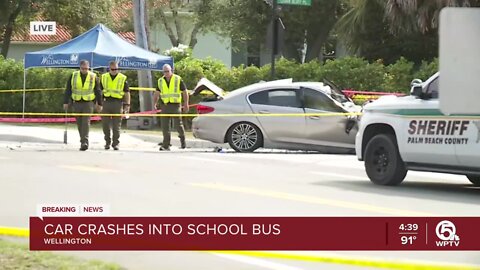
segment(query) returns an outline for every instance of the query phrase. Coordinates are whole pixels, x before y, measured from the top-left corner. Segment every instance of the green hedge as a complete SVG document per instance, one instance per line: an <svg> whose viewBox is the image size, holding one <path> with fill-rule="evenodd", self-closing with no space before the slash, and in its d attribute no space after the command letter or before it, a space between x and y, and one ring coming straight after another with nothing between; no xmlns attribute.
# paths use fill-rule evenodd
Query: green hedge
<svg viewBox="0 0 480 270"><path fill-rule="evenodd" d="M296 81L321 81L328 79L342 88L366 91L408 92L411 79L415 78L426 79L438 70L438 59L431 62L423 62L418 68L411 62L403 58L399 59L396 63L386 66L380 61L370 63L362 58L354 57L347 57L335 60L328 60L324 63L316 61L302 64L283 58L276 62L276 79L292 78ZM214 82L220 87L228 91L232 91L246 85L270 79L270 65L266 65L260 68L240 66L229 69L222 62L209 58L203 60L186 57L176 63L175 70L185 81L189 89L193 89L200 78L205 77ZM28 70L26 88L65 88L66 80L73 70L63 69L37 69ZM39 91L26 94L26 112L61 112L63 100L63 91ZM10 59L5 59L0 56L0 89L21 89L23 85L23 64ZM22 112L22 93L0 93L0 111L15 112ZM137 86L137 71L125 71L131 86ZM132 111L138 111L138 91L132 91ZM162 76L161 72L152 72L155 81ZM198 102L198 98L193 98L192 103Z"/></svg>

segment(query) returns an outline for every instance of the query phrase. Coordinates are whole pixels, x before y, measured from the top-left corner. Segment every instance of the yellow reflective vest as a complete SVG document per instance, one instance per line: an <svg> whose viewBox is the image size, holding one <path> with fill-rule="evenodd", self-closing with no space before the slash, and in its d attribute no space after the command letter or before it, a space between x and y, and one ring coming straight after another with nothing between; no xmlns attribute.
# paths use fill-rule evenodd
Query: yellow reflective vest
<svg viewBox="0 0 480 270"><path fill-rule="evenodd" d="M182 98L180 88L181 77L175 74L174 73L170 79L169 86L168 86L164 77L161 77L158 81L158 87L160 90L160 95L162 100L164 104L171 103L180 103L182 102Z"/></svg>
<svg viewBox="0 0 480 270"><path fill-rule="evenodd" d="M112 80L110 73L106 73L101 76L101 81L103 88L103 96L108 97L116 98L118 99L122 99L124 95L124 86L127 78L124 74L118 73L115 78L116 79Z"/></svg>
<svg viewBox="0 0 480 270"><path fill-rule="evenodd" d="M72 96L71 96L74 101L78 101L82 100L87 101L93 101L95 98L94 89L96 77L95 73L89 71L85 80L85 81L84 85L82 82L80 71L74 71L72 77L71 81L72 91Z"/></svg>

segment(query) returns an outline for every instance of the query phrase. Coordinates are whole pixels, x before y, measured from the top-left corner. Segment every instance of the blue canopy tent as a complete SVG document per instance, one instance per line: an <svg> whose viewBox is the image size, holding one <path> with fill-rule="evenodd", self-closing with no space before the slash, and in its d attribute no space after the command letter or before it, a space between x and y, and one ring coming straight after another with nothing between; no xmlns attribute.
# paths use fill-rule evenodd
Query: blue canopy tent
<svg viewBox="0 0 480 270"><path fill-rule="evenodd" d="M107 67L110 61L115 60L119 63L119 68L124 69L134 69L161 70L164 64L169 64L173 66L173 58L168 56L164 56L144 49L132 44L118 36L102 24L97 24L94 28L71 40L51 48L34 52L27 52L25 55L25 69L36 67L79 67L79 61L83 59L90 61L90 65L92 69Z"/></svg>
<svg viewBox="0 0 480 270"><path fill-rule="evenodd" d="M80 61L84 59L89 61L91 69L102 68L107 68L110 61L114 60L118 62L120 69L151 70L162 70L163 64L170 64L173 68L173 58L168 56L164 56L141 48L123 39L113 32L103 24L97 24L96 26L79 36L66 42L51 48L34 52L26 52L24 60L24 89L26 88L26 69L37 67L64 68L78 68ZM23 106L25 111L25 92L24 90Z"/></svg>

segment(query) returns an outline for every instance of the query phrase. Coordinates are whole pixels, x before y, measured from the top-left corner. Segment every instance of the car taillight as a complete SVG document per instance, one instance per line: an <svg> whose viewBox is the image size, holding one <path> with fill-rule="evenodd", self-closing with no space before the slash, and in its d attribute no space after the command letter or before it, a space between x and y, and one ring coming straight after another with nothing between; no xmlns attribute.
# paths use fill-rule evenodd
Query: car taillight
<svg viewBox="0 0 480 270"><path fill-rule="evenodd" d="M198 114L205 114L210 113L214 111L214 108L209 106L201 105L197 105L197 110Z"/></svg>

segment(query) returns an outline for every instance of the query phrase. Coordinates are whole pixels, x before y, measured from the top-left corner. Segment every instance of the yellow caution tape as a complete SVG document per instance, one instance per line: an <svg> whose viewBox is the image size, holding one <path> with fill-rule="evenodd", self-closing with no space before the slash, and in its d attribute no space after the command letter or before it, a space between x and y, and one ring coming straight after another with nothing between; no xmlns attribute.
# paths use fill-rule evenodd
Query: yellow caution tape
<svg viewBox="0 0 480 270"><path fill-rule="evenodd" d="M22 228L4 227L0 227L0 235L6 236L25 237L29 237L29 230L27 229Z"/></svg>
<svg viewBox="0 0 480 270"><path fill-rule="evenodd" d="M119 116L140 117L199 117L197 116L206 117L247 117L245 116L256 117L258 116L263 117L297 117L320 116L354 116L361 115L361 113L272 113L268 114L254 113L245 113L211 114L162 114L164 113L154 114L151 113L145 114L134 113L130 114L113 114L91 113L67 113L69 114L61 113L35 113L31 112L27 113L17 112L0 112L0 115L17 116L60 116L64 117L73 116Z"/></svg>
<svg viewBox="0 0 480 270"><path fill-rule="evenodd" d="M238 255L263 258L274 259L294 260L298 261L323 263L340 264L361 267L370 267L388 269L398 269L402 270L406 269L427 270L449 270L453 269L460 270L479 270L480 267L471 265L447 264L431 264L418 262L408 262L394 261L380 260L331 256L310 255L289 253L254 251L216 251L211 253L225 254Z"/></svg>
<svg viewBox="0 0 480 270"><path fill-rule="evenodd" d="M0 90L0 93L10 93L25 92L29 92L48 91L52 91L65 90L65 88L43 88L41 89L16 89ZM130 90L143 91L154 91L157 89L155 88L137 87L129 87Z"/></svg>
<svg viewBox="0 0 480 270"><path fill-rule="evenodd" d="M155 88L138 87L129 87L130 90L145 91L154 91L157 89Z"/></svg>
<svg viewBox="0 0 480 270"><path fill-rule="evenodd" d="M334 256L328 256L312 255L278 252L250 251L206 251L215 254L225 254L246 256L273 259L294 260L298 261L324 263L348 265L362 267L370 267L388 269L398 269L402 270L407 269L430 270L447 270L451 269L464 270L478 270L480 267L467 265L453 264L432 264L424 263L392 261L357 258L353 258ZM29 229L8 227L0 227L0 235L6 236L23 237L30 237Z"/></svg>
<svg viewBox="0 0 480 270"><path fill-rule="evenodd" d="M45 91L52 91L63 90L66 88L47 88L43 89L16 89L4 90L0 90L0 93L9 93L24 92L28 92Z"/></svg>

